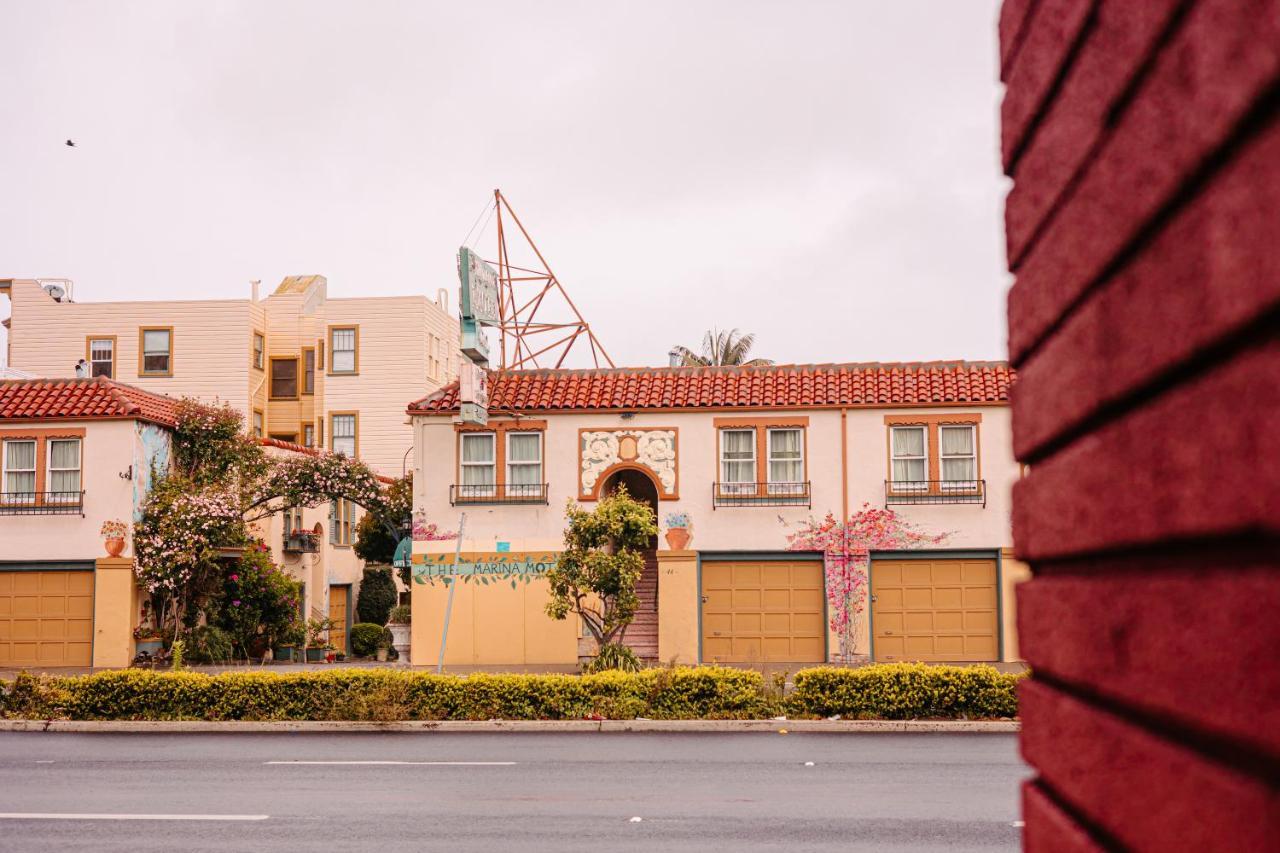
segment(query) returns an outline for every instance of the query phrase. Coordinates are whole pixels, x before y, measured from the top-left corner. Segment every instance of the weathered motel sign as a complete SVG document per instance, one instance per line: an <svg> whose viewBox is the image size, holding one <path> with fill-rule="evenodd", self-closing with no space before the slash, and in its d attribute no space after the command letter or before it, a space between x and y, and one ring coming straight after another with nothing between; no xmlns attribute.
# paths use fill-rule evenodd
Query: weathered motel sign
<svg viewBox="0 0 1280 853"><path fill-rule="evenodd" d="M488 394L487 389L488 342L484 327L501 323L497 272L476 253L467 247L460 247L458 255L458 266L460 282L460 348L466 359L461 365L459 395L460 419L463 423L487 425Z"/></svg>
<svg viewBox="0 0 1280 853"><path fill-rule="evenodd" d="M461 287L460 310L462 316L484 325L497 325L500 321L497 272L474 251L466 247L459 249L458 262Z"/></svg>
<svg viewBox="0 0 1280 853"><path fill-rule="evenodd" d="M419 584L431 584L438 579L449 585L455 578L467 583L486 585L509 582L513 589L520 582L527 582L534 578L544 576L556 565L559 555L555 552L465 552L458 554L412 554L413 581Z"/></svg>

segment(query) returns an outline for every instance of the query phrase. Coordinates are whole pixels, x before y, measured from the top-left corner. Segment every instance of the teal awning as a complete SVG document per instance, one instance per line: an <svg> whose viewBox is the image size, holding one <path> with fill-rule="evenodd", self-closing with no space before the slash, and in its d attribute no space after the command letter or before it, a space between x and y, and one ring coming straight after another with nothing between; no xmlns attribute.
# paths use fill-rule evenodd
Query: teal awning
<svg viewBox="0 0 1280 853"><path fill-rule="evenodd" d="M409 567L411 563L412 547L413 541L411 537L404 537L396 547L392 563L394 567L401 568Z"/></svg>

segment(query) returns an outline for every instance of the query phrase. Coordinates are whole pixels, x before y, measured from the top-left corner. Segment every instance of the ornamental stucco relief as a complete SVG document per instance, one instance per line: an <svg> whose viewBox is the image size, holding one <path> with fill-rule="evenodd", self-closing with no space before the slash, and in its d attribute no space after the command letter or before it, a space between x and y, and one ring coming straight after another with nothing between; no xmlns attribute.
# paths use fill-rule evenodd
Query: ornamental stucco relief
<svg viewBox="0 0 1280 853"><path fill-rule="evenodd" d="M639 465L652 473L664 494L674 494L676 489L676 431L669 429L586 431L581 433L581 495L593 494L602 475L614 465L625 462Z"/></svg>

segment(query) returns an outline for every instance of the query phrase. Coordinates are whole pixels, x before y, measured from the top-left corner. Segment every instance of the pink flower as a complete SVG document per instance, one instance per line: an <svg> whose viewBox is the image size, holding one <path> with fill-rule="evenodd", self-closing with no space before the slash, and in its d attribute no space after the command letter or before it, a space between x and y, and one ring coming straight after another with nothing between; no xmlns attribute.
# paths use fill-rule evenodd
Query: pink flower
<svg viewBox="0 0 1280 853"><path fill-rule="evenodd" d="M232 601L233 606L240 606L241 602L241 601L237 599Z"/></svg>
<svg viewBox="0 0 1280 853"><path fill-rule="evenodd" d="M234 582L239 580L239 575L237 574L231 574L230 576L230 580Z"/></svg>

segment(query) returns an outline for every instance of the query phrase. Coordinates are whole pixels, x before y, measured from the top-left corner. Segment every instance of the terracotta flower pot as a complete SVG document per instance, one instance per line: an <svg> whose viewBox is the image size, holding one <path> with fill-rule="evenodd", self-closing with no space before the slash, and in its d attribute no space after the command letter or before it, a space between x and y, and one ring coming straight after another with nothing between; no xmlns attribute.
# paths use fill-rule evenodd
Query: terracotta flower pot
<svg viewBox="0 0 1280 853"><path fill-rule="evenodd" d="M125 540L120 537L114 537L105 540L105 547L109 556L114 557L119 557L123 551L125 546Z"/></svg>
<svg viewBox="0 0 1280 853"><path fill-rule="evenodd" d="M691 537L687 528L673 527L668 529L665 535L666 540L669 546L673 550L686 550L689 544Z"/></svg>

